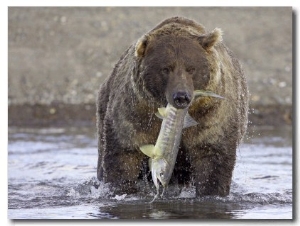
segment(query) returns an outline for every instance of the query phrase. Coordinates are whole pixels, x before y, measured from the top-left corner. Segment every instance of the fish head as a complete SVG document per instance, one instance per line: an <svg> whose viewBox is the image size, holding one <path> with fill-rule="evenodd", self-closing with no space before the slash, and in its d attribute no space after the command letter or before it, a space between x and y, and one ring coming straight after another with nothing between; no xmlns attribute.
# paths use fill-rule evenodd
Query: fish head
<svg viewBox="0 0 300 226"><path fill-rule="evenodd" d="M153 162L152 160L152 175L155 186L158 187L158 179L164 188L165 187L168 185L168 184L172 174L173 170L173 168L169 166L169 165L165 159L161 158L157 159L156 158Z"/></svg>
<svg viewBox="0 0 300 226"><path fill-rule="evenodd" d="M223 99L225 98L209 90L195 90L194 92L194 96L195 98L200 97L213 97Z"/></svg>

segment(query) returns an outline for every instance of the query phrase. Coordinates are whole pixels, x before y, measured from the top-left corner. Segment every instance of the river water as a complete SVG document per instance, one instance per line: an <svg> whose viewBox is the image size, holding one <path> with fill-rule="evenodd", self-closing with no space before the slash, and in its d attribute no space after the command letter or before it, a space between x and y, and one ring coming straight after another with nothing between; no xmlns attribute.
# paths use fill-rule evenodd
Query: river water
<svg viewBox="0 0 300 226"><path fill-rule="evenodd" d="M167 198L157 200L153 203L149 204L155 192L154 187L134 195L124 194L119 196L112 193L112 189L106 184L96 179L97 155L97 142L95 129L91 127L43 128L20 128L12 127L8 129L8 218L13 219L293 219L293 170L292 127L254 127L249 128L247 137L237 151L237 161L234 173L231 191L229 197L211 197L195 198L195 187L191 186L180 190L175 186L171 187Z"/></svg>

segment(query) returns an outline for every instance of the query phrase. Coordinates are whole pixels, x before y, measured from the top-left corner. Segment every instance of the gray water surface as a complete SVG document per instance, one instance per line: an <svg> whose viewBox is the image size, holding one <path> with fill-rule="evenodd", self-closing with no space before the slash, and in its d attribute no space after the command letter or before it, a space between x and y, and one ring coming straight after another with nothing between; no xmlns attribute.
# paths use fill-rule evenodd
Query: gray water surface
<svg viewBox="0 0 300 226"><path fill-rule="evenodd" d="M195 198L195 188L191 185L181 190L174 185L165 199L159 199L150 204L156 189L152 186L134 195L125 194L121 195L114 195L110 186L96 179L97 153L97 141L94 127L42 128L13 128L8 129L8 218L13 219L292 219L293 194L292 177L292 127L250 127L248 136L237 152L237 162L235 167L230 195L226 197L215 196L211 197Z"/></svg>

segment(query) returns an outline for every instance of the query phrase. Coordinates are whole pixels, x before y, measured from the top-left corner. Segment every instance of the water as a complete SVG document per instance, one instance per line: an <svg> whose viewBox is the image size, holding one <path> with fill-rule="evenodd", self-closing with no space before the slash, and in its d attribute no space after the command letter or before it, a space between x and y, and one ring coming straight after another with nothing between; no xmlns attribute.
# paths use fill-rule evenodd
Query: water
<svg viewBox="0 0 300 226"><path fill-rule="evenodd" d="M229 197L210 197L196 198L194 186L187 187L180 191L174 186L170 188L169 197L165 199L159 199L149 205L156 191L153 185L147 191L143 190L138 194L133 195L125 194L118 196L114 194L108 184L96 180L97 146L95 129L90 127L70 127L68 128L9 128L8 133L8 218L13 219L292 219L293 200L292 171L292 127L253 127L249 128L249 134L237 152L237 161L234 173L231 191ZM171 190L178 191L173 194Z"/></svg>

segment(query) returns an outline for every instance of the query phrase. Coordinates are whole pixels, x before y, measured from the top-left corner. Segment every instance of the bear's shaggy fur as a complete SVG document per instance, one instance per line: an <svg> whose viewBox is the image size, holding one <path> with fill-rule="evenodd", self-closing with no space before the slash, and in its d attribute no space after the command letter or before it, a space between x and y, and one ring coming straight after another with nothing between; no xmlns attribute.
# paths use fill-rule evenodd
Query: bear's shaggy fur
<svg viewBox="0 0 300 226"><path fill-rule="evenodd" d="M98 168L97 173L98 179L110 183L120 192L131 193L137 191L137 183L147 163L147 157L139 150L139 146L147 144L155 144L160 130L161 122L155 115L159 107L165 107L167 103L174 104L173 97L174 93L183 90L190 94L195 90L209 90L226 98L222 99L207 97L202 97L194 100L189 107L189 114L200 124L183 130L182 138L172 179L181 184L194 183L197 196L210 195L227 196L230 190L231 180L236 158L236 150L246 131L248 107L248 91L246 81L241 66L230 50L222 42L222 31L217 28L210 32L206 32L203 26L191 20L180 17L172 17L162 22L142 37L123 54L112 73L100 87L97 104L98 152Z"/></svg>

